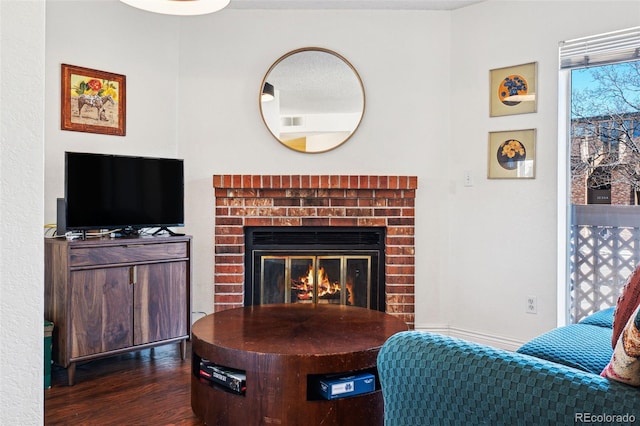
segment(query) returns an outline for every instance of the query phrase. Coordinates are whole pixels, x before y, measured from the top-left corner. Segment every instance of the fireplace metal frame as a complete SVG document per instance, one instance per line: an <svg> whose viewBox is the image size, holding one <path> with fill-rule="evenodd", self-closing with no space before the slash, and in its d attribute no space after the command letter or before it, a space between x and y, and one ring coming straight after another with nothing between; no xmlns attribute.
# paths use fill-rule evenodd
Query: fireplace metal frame
<svg viewBox="0 0 640 426"><path fill-rule="evenodd" d="M369 308L384 312L386 307L385 294L385 249L386 227L245 227L245 277L244 306L250 306L261 303L261 284L256 276L256 271L259 267L260 258L264 253L275 254L279 253L299 256L333 256L337 255L372 256L371 264L370 279L374 288L369 291Z"/></svg>

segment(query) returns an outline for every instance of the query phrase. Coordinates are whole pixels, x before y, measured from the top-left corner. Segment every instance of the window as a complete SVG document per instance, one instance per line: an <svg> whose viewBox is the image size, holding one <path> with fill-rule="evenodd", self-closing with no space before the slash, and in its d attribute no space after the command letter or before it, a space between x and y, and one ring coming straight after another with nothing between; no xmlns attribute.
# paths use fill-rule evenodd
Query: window
<svg viewBox="0 0 640 426"><path fill-rule="evenodd" d="M567 82L566 89L568 104L566 122L567 135L561 158L566 158L566 191L559 192L566 195L563 208L567 215L565 235L566 263L560 266L566 277L567 288L560 289L566 296L566 322L577 322L591 313L615 305L621 288L640 260L640 141L640 27L632 29L562 43L560 47L560 82Z"/></svg>

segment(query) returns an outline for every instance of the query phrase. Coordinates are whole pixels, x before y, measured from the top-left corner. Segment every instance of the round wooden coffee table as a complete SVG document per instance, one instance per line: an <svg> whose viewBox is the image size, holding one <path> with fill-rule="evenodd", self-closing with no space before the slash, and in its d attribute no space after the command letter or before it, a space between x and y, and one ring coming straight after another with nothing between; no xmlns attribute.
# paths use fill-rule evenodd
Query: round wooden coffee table
<svg viewBox="0 0 640 426"><path fill-rule="evenodd" d="M336 305L280 304L247 307L228 310L209 315L195 322L192 328L193 367L191 393L192 409L199 418L209 425L336 425L359 424L365 419L368 424L383 425L383 401L377 377L376 361L380 347L391 335L408 329L407 325L397 317L374 310ZM370 373L376 376L376 390L368 393L330 400L324 399L314 391L319 376L343 374ZM246 375L246 392L241 395L230 392L199 377L199 365L202 357L220 366L243 371Z"/></svg>

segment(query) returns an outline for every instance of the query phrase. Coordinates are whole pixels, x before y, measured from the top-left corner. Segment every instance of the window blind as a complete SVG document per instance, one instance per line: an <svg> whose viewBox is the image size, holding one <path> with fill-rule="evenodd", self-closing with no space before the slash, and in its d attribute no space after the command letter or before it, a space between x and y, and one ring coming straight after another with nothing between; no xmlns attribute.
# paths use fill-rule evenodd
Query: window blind
<svg viewBox="0 0 640 426"><path fill-rule="evenodd" d="M609 63L636 60L640 60L640 26L628 29L566 41L560 43L560 69L578 68L596 65L601 65Z"/></svg>

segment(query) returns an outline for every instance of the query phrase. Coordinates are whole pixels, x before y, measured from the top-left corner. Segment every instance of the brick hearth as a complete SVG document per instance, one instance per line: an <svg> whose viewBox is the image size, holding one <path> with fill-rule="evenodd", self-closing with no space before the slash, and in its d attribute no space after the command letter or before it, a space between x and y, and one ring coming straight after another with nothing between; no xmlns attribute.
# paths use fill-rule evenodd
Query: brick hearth
<svg viewBox="0 0 640 426"><path fill-rule="evenodd" d="M386 312L400 317L413 328L415 320L414 308L415 266L415 198L418 178L414 176L275 175L214 175L213 184L215 191L215 235L214 310L218 311L243 306L244 278L244 226L382 226L386 227L385 273Z"/></svg>

